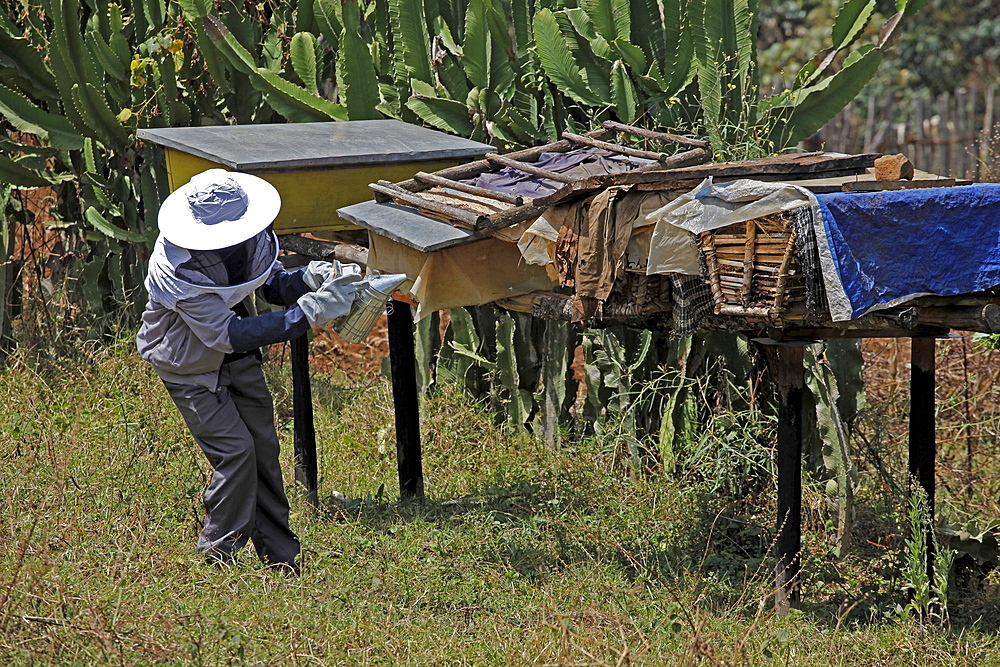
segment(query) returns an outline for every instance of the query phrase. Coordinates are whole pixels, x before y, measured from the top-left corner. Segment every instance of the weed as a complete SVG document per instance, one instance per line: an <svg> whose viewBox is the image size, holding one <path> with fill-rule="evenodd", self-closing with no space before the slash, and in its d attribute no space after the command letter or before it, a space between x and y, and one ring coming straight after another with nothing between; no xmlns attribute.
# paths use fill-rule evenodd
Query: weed
<svg viewBox="0 0 1000 667"><path fill-rule="evenodd" d="M933 530L933 520L926 493L915 480L911 480L911 491L903 520L907 531L901 574L903 582L902 589L910 600L904 605L897 605L893 612L898 616L911 613L921 624L933 621L944 623L948 620L948 581L955 553L949 549L942 549ZM928 566L931 562L930 572Z"/></svg>

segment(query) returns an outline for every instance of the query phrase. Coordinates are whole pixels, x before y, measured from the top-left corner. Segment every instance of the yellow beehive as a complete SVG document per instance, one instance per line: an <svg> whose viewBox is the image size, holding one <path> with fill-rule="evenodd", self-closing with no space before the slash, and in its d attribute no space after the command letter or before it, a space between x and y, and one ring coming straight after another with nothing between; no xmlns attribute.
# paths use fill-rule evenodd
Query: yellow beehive
<svg viewBox="0 0 1000 667"><path fill-rule="evenodd" d="M279 233L312 233L359 228L339 218L336 209L372 199L372 193L367 184L383 179L395 181L408 179L419 171L435 171L479 157L492 150L491 146L393 120L151 129L139 130L139 139L163 146L171 191L184 184L194 175L207 169L219 167L257 175L274 185L282 196L282 209L275 222L275 231Z"/></svg>

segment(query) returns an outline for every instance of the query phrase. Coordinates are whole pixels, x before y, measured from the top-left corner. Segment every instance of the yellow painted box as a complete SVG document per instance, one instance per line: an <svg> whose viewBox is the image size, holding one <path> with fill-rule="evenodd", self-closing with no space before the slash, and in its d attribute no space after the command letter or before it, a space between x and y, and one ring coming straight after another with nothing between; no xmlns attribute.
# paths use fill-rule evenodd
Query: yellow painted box
<svg viewBox="0 0 1000 667"><path fill-rule="evenodd" d="M336 122L151 129L139 130L138 138L164 147L170 191L184 184L195 174L217 167L254 174L272 183L278 190L282 199L281 211L275 222L275 231L279 233L308 233L359 228L337 216L337 209L373 199L368 184L382 179L395 182L408 179L419 171L431 172L475 159L494 149L488 145L394 120Z"/></svg>

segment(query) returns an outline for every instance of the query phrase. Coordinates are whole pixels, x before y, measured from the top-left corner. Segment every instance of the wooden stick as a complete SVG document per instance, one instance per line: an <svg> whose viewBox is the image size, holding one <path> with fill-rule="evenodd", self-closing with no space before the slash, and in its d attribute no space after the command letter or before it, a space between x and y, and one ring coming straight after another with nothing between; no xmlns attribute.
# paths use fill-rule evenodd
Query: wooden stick
<svg viewBox="0 0 1000 667"><path fill-rule="evenodd" d="M530 174L551 180L568 184L580 179L543 169L505 156L501 156L494 153L488 153L485 158L489 162L518 170Z"/></svg>
<svg viewBox="0 0 1000 667"><path fill-rule="evenodd" d="M504 192L495 191L471 185L441 177L434 174L430 174L420 171L413 177L417 180L462 192L519 206L523 204L524 202L522 197Z"/></svg>
<svg viewBox="0 0 1000 667"><path fill-rule="evenodd" d="M745 262L737 260L723 260L717 258L717 265L724 267L733 267L742 277ZM776 273L780 270L778 266L760 265L755 267L758 272Z"/></svg>
<svg viewBox="0 0 1000 667"><path fill-rule="evenodd" d="M715 303L715 313L719 314L724 302L720 281L718 266L716 262L714 242L711 232L703 232L701 235L701 241L702 249L704 253L709 276L710 287Z"/></svg>
<svg viewBox="0 0 1000 667"><path fill-rule="evenodd" d="M336 243L308 238L293 234L279 236L279 245L281 249L301 254L313 258L323 260L335 259L346 262L355 263L363 267L367 266L369 249L354 244Z"/></svg>
<svg viewBox="0 0 1000 667"><path fill-rule="evenodd" d="M369 184L369 187L377 193L385 195L386 200L396 199L414 207L422 208L442 214L449 218L465 223L475 229L488 220L488 216L484 216L462 209L423 198L387 181L381 181L376 184Z"/></svg>
<svg viewBox="0 0 1000 667"><path fill-rule="evenodd" d="M786 253L779 270L777 278L777 283L775 287L776 293L774 301L774 308L775 312L780 312L782 308L785 297L785 287L787 280L789 267L794 251L794 247L795 235L793 230L789 235L786 249Z"/></svg>
<svg viewBox="0 0 1000 667"><path fill-rule="evenodd" d="M743 282L741 292L741 301L744 306L748 306L750 302L754 266L756 233L757 226L753 219L745 222L745 245L743 263Z"/></svg>
<svg viewBox="0 0 1000 667"><path fill-rule="evenodd" d="M477 225L476 230L485 233L491 233L529 219L536 218L542 214L546 209L545 207L539 207L526 205L509 209L501 212L495 213L481 220Z"/></svg>
<svg viewBox="0 0 1000 667"><path fill-rule="evenodd" d="M709 161L711 157L711 152L705 148L696 148L691 150L682 152L665 158L655 163L641 167L633 171L655 171L687 167L699 165Z"/></svg>
<svg viewBox="0 0 1000 667"><path fill-rule="evenodd" d="M474 177L491 170L493 166L485 159L433 172L437 176L454 180ZM543 152L565 152L573 148L573 143L566 140L561 140L552 143L506 154L508 157L518 160L536 160ZM608 138L613 135L613 131L604 129L589 132L586 136L602 139ZM419 182L414 179L399 182L397 185L407 190L413 191L420 188Z"/></svg>
<svg viewBox="0 0 1000 667"><path fill-rule="evenodd" d="M725 305L716 308L716 313L721 315L740 316L767 318L769 319L773 317L773 313L770 308L762 307L746 307L731 305Z"/></svg>
<svg viewBox="0 0 1000 667"><path fill-rule="evenodd" d="M636 149L583 136L567 132L563 132L561 136L565 139L581 144L633 157L655 160L662 162L668 158L667 154Z"/></svg>
<svg viewBox="0 0 1000 667"><path fill-rule="evenodd" d="M696 147L707 148L710 144L706 141L694 139L672 134L653 131L624 124L613 121L605 121L601 126L607 129L625 133L644 138L661 140L683 145Z"/></svg>

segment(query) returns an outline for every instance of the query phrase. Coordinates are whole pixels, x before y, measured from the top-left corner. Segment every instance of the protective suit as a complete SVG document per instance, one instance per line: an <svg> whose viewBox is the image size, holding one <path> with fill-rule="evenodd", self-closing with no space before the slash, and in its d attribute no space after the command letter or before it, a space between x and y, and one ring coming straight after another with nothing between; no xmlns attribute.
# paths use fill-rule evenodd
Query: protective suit
<svg viewBox="0 0 1000 667"><path fill-rule="evenodd" d="M278 459L279 445L274 423L272 400L262 374L260 346L294 339L314 325L324 325L348 312L361 278L359 266L314 262L300 271L286 272L277 260L278 242L270 226L281 204L274 186L254 176L215 169L197 175L167 198L158 215L160 234L150 261L146 282L149 298L136 339L139 355L153 366L214 470L204 497L206 516L196 547L213 564L233 563L237 553L251 539L258 556L268 566L298 573L299 541L287 523L289 510ZM255 316L250 297L256 292L267 302L288 308Z"/></svg>

